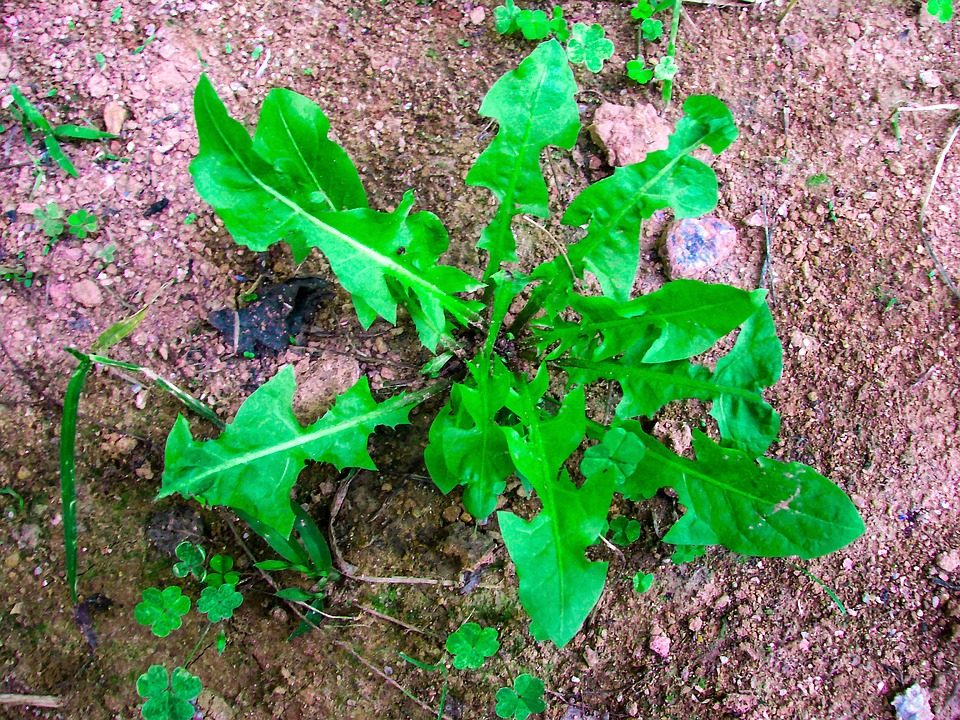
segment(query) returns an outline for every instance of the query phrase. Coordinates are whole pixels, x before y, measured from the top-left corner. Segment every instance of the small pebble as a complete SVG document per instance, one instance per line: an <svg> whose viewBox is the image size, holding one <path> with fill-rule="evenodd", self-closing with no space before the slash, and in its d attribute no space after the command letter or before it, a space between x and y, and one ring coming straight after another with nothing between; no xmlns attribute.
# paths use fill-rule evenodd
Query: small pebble
<svg viewBox="0 0 960 720"><path fill-rule="evenodd" d="M128 115L126 108L118 102L110 102L105 105L103 112L104 123L107 131L112 134L119 134Z"/></svg>
<svg viewBox="0 0 960 720"><path fill-rule="evenodd" d="M91 77L87 84L88 91L92 97L97 98L104 97L109 93L110 87L109 81L101 74L97 73Z"/></svg>
<svg viewBox="0 0 960 720"><path fill-rule="evenodd" d="M809 42L807 37L802 31L797 33L784 37L782 42L786 48L792 52L798 52L805 48Z"/></svg>
<svg viewBox="0 0 960 720"><path fill-rule="evenodd" d="M662 658L667 658L669 655L671 642L669 638L661 635L652 638L650 642L650 650Z"/></svg>
<svg viewBox="0 0 960 720"><path fill-rule="evenodd" d="M671 280L680 278L699 279L708 271L730 255L737 243L737 233L732 225L714 216L705 216L700 218L687 218L674 223L669 229L664 242L668 276Z"/></svg>
<svg viewBox="0 0 960 720"><path fill-rule="evenodd" d="M461 512L459 507L455 505L451 505L444 509L442 515L445 521L449 523L457 522Z"/></svg>
<svg viewBox="0 0 960 720"><path fill-rule="evenodd" d="M960 565L960 549L955 549L948 552L942 552L936 556L935 561L938 567L949 573L954 572Z"/></svg>
<svg viewBox="0 0 960 720"><path fill-rule="evenodd" d="M935 70L924 70L919 73L919 77L922 83L928 88L933 89L941 86L942 82Z"/></svg>

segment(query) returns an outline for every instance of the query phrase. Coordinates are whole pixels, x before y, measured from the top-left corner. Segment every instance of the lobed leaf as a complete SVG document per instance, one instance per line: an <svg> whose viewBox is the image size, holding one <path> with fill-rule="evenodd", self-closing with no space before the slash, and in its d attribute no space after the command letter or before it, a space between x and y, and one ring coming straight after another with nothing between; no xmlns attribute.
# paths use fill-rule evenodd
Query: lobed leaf
<svg viewBox="0 0 960 720"><path fill-rule="evenodd" d="M607 297L590 297L569 293L568 306L581 315L578 322L565 321L559 315L551 322L535 330L535 345L541 352L555 343L559 344L548 354L548 359L556 358L568 352L582 359L601 360L627 353L646 363L665 362L692 357L709 349L721 338L742 324L764 304L765 291L761 290L752 293L729 286L682 279L665 284L660 290L624 303Z"/></svg>
<svg viewBox="0 0 960 720"><path fill-rule="evenodd" d="M466 383L457 383L452 387L450 400L440 411L431 426L428 445L424 453L426 467L438 488L446 494L459 485L464 485L463 503L469 513L478 519L484 519L496 509L497 497L504 491L507 477L514 473L514 465L509 453L504 428L497 421L497 416L504 408L512 383L512 376L498 356L491 360L481 359L467 364L470 375Z"/></svg>
<svg viewBox="0 0 960 720"><path fill-rule="evenodd" d="M938 19L942 23L947 23L952 18L954 11L953 4L953 0L927 0L926 6L927 12Z"/></svg>
<svg viewBox="0 0 960 720"><path fill-rule="evenodd" d="M423 396L402 394L379 404L372 397L365 377L336 399L334 407L315 423L306 427L301 426L291 409L296 383L293 367L287 366L245 400L234 420L215 440L194 441L187 419L179 416L167 440L160 498L176 493L240 510L278 532L285 538L289 537L295 518L290 499L291 488L307 460L332 463L340 470L346 467L376 468L367 451L368 438L377 426L385 425L391 427L407 422L408 411Z"/></svg>
<svg viewBox="0 0 960 720"><path fill-rule="evenodd" d="M765 452L779 432L780 416L763 398L763 390L777 381L782 369L782 352L768 307L763 303L745 323L732 350L718 362L715 372L686 360L646 364L642 359L649 351L645 345L634 346L623 357L594 360L571 357L562 359L557 363L567 370L573 383L593 382L600 378L615 380L620 384L623 396L616 410L618 418L650 417L669 402L689 398L713 402L710 413L717 420L725 446L735 447L757 457Z"/></svg>
<svg viewBox="0 0 960 720"><path fill-rule="evenodd" d="M555 39L539 45L516 69L500 78L487 93L479 111L482 116L495 118L500 126L497 136L477 160L466 176L466 184L488 188L500 202L496 216L483 232L479 244L490 256L485 279L500 270L501 263L516 260L516 246L511 227L513 217L519 213L527 213L540 217L548 217L548 191L540 170L540 153L548 144L569 149L575 144L580 130L579 111L574 99L577 88L562 47Z"/></svg>
<svg viewBox="0 0 960 720"><path fill-rule="evenodd" d="M599 73L602 69L604 61L612 57L614 50L614 43L605 37L604 27L596 23L590 26L580 23L575 23L568 41L567 54L569 62L576 64L584 64L590 72Z"/></svg>
<svg viewBox="0 0 960 720"><path fill-rule="evenodd" d="M496 715L501 718L515 718L515 720L526 720L530 715L542 712L546 709L546 705L542 698L545 689L542 680L525 673L520 675L515 679L513 688L507 687L500 688L495 695L497 703L495 710Z"/></svg>
<svg viewBox="0 0 960 720"><path fill-rule="evenodd" d="M611 475L604 473L589 479L578 489L561 466L582 441L585 429L584 398L582 388L568 394L555 418L542 418L535 402L546 390L546 373L542 371L532 384L519 387L509 403L520 418L525 432L510 427L506 430L511 456L518 470L532 485L541 501L543 510L530 522L508 512L498 512L498 518L505 545L518 570L520 600L540 634L562 647L576 634L603 592L608 564L586 560L585 549L607 530L606 518L612 500L613 480Z"/></svg>
<svg viewBox="0 0 960 720"><path fill-rule="evenodd" d="M746 453L718 445L696 429L692 439L697 461L677 456L641 429L640 424L629 420L619 426L643 441L646 451L634 474L621 485L624 496L633 499L648 497L662 487L674 487L686 512L664 537L666 542L684 546L721 545L740 554L763 557L786 557L796 555L805 559L822 556L847 545L864 533L864 524L852 502L840 488L811 468L797 463L783 463L767 458L754 459Z"/></svg>
<svg viewBox="0 0 960 720"><path fill-rule="evenodd" d="M199 193L215 210L237 242L259 252L280 241L287 241L297 262L304 260L312 246L321 249L341 284L351 295L361 323L367 328L378 315L395 324L398 302L408 302L437 329L420 337L431 350L450 329L450 317L463 324L477 320L477 304L458 299L454 294L478 289L481 285L459 269L438 264L439 257L450 241L440 221L430 213L409 214L415 199L410 191L392 214L369 210L355 170L345 153L325 137L329 124L316 105L291 91L273 90L267 98L255 139L251 139L243 125L231 118L205 75L197 85L194 104L201 151L189 167Z"/></svg>
<svg viewBox="0 0 960 720"><path fill-rule="evenodd" d="M208 616L209 622L216 623L232 617L233 613L243 602L243 595L237 591L234 584L225 583L215 587L211 586L204 588L197 602L197 611Z"/></svg>
<svg viewBox="0 0 960 720"><path fill-rule="evenodd" d="M571 203L562 219L563 224L579 226L589 224L586 237L569 249L569 260L580 275L585 268L596 275L606 296L623 302L629 298L639 261L639 237L642 220L650 217L658 209L671 207L676 218L697 217L713 210L717 202L717 181L714 170L689 155L703 144L718 154L737 138L737 132L731 113L720 100L712 96L701 95L688 98L683 107L685 115L678 123L666 150L649 153L642 162L616 169L613 175L588 187Z"/></svg>

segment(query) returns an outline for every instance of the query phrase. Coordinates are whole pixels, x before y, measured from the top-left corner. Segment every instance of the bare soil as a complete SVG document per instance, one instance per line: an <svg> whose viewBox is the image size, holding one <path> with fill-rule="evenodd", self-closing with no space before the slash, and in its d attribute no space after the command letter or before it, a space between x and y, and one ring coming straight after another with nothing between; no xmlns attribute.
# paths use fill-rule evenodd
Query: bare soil
<svg viewBox="0 0 960 720"><path fill-rule="evenodd" d="M957 299L939 276L918 227L921 201L955 122L960 93L960 29L927 18L913 2L801 1L778 23L785 4L769 2L742 8L687 5L681 26L676 97L713 92L731 106L741 138L713 164L721 180L719 215L737 226L741 245L725 280L756 288L768 241L757 215L768 214L771 303L785 350L784 380L768 394L784 418L775 458L809 463L852 495L866 522L867 534L837 554L807 563L740 558L720 549L677 567L659 539L680 510L669 497L615 508L644 522L644 536L612 562L608 590L580 634L563 651L531 639L495 522L479 526L426 478L420 454L433 408L424 407L411 426L377 437L371 449L382 471L356 477L333 526L344 557L368 576L417 576L452 582L491 549L498 561L469 595L443 585L336 582L323 629L285 643L297 620L250 565L224 516L177 503L153 503L162 470L164 440L181 406L142 379L98 369L89 379L82 402L78 446L81 595L104 594L113 607L94 616L98 645L91 651L76 624L65 580L57 460L60 405L74 362L63 347L86 349L103 329L157 297L145 321L113 356L150 367L230 417L245 397L286 363L297 367L302 419L313 419L362 374L380 391L410 383L421 361L408 323L360 328L344 293L329 297L295 348L245 358L205 320L255 286L325 271L318 257L297 268L282 247L259 256L236 245L194 190L187 166L197 150L190 95L201 70L207 72L234 115L251 125L269 88L287 86L318 102L358 166L375 208L391 210L408 188L446 223L455 241L450 260L479 273L474 242L491 211L487 192L463 187L463 176L494 131L476 111L486 89L533 48L492 32L492 2L232 2L173 0L20 2L0 1L0 80L19 86L51 121L102 124L104 112L126 111L119 140L65 145L80 177L29 160L37 154L5 111L0 179L0 264L32 270L34 282L0 284L0 485L25 499L0 493L0 693L52 695L65 703L59 710L0 703L0 718L130 718L140 716L134 681L152 664L180 665L201 636L195 619L169 638L157 639L132 619L142 588L173 583L170 558L158 545L174 507L210 550L241 558L245 602L229 626L227 651L218 657L207 636L189 669L204 680L198 718L420 718L437 707L444 680L402 661L398 651L431 663L441 658L444 638L468 618L500 629L501 652L479 672L449 672L449 717L494 718L494 693L523 671L545 680L549 718L893 718L892 698L916 682L928 691L938 720L960 719L960 337ZM586 122L602 102L658 104L657 90L632 85L622 72L637 46L628 4L571 2L564 6L572 21L603 23L618 51L600 76L577 73ZM928 208L929 244L953 279L960 277L960 149L949 151ZM611 169L585 132L573 153L552 152L550 180L558 207ZM102 229L83 241L65 235L48 251L32 210L49 202L97 214ZM330 468L310 468L298 483L297 496L325 528L341 478ZM658 287L664 280L653 225L645 235L640 290ZM555 251L549 237L518 222L524 261ZM660 419L659 431L682 447L693 416L676 411ZM629 580L638 570L657 573L653 589L638 596ZM820 577L846 607L842 610L803 570ZM256 538L246 539L258 559L270 556ZM679 116L679 101L664 114L671 123Z"/></svg>

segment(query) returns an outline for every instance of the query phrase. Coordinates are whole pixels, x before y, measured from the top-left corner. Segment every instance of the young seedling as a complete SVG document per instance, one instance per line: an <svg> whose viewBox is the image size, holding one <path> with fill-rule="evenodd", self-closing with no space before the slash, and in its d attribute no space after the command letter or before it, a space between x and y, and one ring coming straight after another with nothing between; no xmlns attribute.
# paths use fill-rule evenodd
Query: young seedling
<svg viewBox="0 0 960 720"><path fill-rule="evenodd" d="M217 554L210 558L209 563L209 571L203 581L210 587L216 588L223 584L227 584L236 585L240 579L239 573L233 570L234 562L232 558L227 555Z"/></svg>
<svg viewBox="0 0 960 720"><path fill-rule="evenodd" d="M611 520L609 526L609 539L613 544L621 546L627 546L639 539L641 532L640 522L635 519L618 516Z"/></svg>
<svg viewBox="0 0 960 720"><path fill-rule="evenodd" d="M639 83L644 84L654 79L662 83L663 97L665 104L669 106L672 96L673 80L678 71L675 59L677 38L682 0L661 0L658 4L647 0L639 0L631 12L632 17L638 21L638 57L628 62L626 68L629 77ZM667 52L657 62L652 68L646 66L643 49L646 42L659 41L663 34L663 22L652 16L671 9L671 28Z"/></svg>
<svg viewBox="0 0 960 720"><path fill-rule="evenodd" d="M197 611L206 615L210 623L217 623L232 617L234 611L243 603L243 596L236 589L234 585L228 583L213 587L208 586L201 591L201 596L197 602Z"/></svg>
<svg viewBox="0 0 960 720"><path fill-rule="evenodd" d="M195 545L189 541L183 541L175 548L175 553L179 560L173 567L173 574L178 578L184 578L192 574L199 581L203 582L206 576L205 562L206 556L204 549L200 545Z"/></svg>
<svg viewBox="0 0 960 720"><path fill-rule="evenodd" d="M953 7L953 0L927 0L926 8L928 13L934 16L942 23L947 23L952 18L954 10Z"/></svg>
<svg viewBox="0 0 960 720"><path fill-rule="evenodd" d="M67 219L69 226L69 232L74 235L79 239L86 239L88 235L97 231L98 227L98 222L96 216L84 209L79 209L70 215Z"/></svg>
<svg viewBox="0 0 960 720"><path fill-rule="evenodd" d="M634 591L639 594L646 592L651 588L655 577L653 573L647 573L637 572L632 579L633 587Z"/></svg>
<svg viewBox="0 0 960 720"><path fill-rule="evenodd" d="M62 235L65 229L63 210L54 202L49 202L43 207L39 207L34 210L34 217L39 223L44 233L52 241L45 246L43 254L47 254L52 246L53 242Z"/></svg>
<svg viewBox="0 0 960 720"><path fill-rule="evenodd" d="M50 157L65 171L75 178L78 174L73 164L65 154L58 141L67 139L90 140L112 139L118 136L87 127L68 124L53 126L31 102L27 100L15 85L11 85L9 91L17 109L13 114L23 126L28 145L32 144L31 129L42 134L45 148Z"/></svg>
<svg viewBox="0 0 960 720"><path fill-rule="evenodd" d="M22 284L25 289L31 287L34 274L33 271L27 270L26 266L22 263L4 264L0 265L0 279L11 282ZM17 259L22 260L24 255L22 252L17 254Z"/></svg>
<svg viewBox="0 0 960 720"><path fill-rule="evenodd" d="M582 64L593 73L599 73L602 69L604 61L612 57L614 50L613 42L604 37L605 32L602 26L598 24L588 26L582 23L575 23L567 47L567 54L570 62L575 65Z"/></svg>
<svg viewBox="0 0 960 720"><path fill-rule="evenodd" d="M18 513L16 512L22 513L24 509L25 503L23 496L11 488L4 487L0 489L0 495L6 495L12 497L18 504L18 510L12 510L8 515L8 517L13 517Z"/></svg>
<svg viewBox="0 0 960 720"><path fill-rule="evenodd" d="M98 259L105 265L109 265L115 261L116 246L112 244L106 244L95 251L94 255Z"/></svg>
<svg viewBox="0 0 960 720"><path fill-rule="evenodd" d="M572 32L565 18L563 8L555 5L549 17L544 10L519 9L512 0L506 0L505 5L494 8L495 26L496 31L503 35L520 32L526 40L542 40L552 36L562 43L568 43L567 51L570 62L574 64L583 64L592 72L597 73L602 69L603 61L610 58L613 53L613 43L604 37L604 30L598 23L589 27L580 23L574 25Z"/></svg>
<svg viewBox="0 0 960 720"><path fill-rule="evenodd" d="M514 718L518 720L526 720L530 715L542 712L546 709L546 704L543 699L545 689L544 684L541 680L528 674L521 674L515 679L513 688L503 687L496 694L497 705L495 709L496 715L500 718Z"/></svg>
<svg viewBox="0 0 960 720"><path fill-rule="evenodd" d="M379 428L406 424L410 410L438 393L450 393L430 427L424 464L444 494L462 486L464 507L477 519L491 517L511 475L539 499L537 513L500 510L495 518L519 579L519 596L535 636L563 646L572 639L602 595L609 564L585 555L606 531L614 493L636 502L672 486L685 512L663 539L678 546L673 558L695 557L712 544L748 555L817 557L859 538L864 524L844 492L810 467L763 458L779 432L779 417L762 395L782 373L782 351L764 293L679 279L646 296L633 297L642 222L666 207L678 218L702 216L716 207L718 180L710 166L692 156L701 146L719 154L738 138L732 115L715 96L688 97L668 146L584 189L560 216L561 225L584 229L559 255L522 274L516 268L515 215L551 216L550 195L539 162L546 146L571 149L581 129L568 53L551 39L491 87L479 112L500 122L498 133L467 174L466 183L490 190L499 206L477 242L488 262L479 279L437 261L450 241L437 216L414 211L411 191L391 213L370 210L357 170L342 149L327 138L330 123L314 103L286 89L269 91L253 136L231 117L205 75L197 86L194 104L201 151L190 167L199 194L211 204L237 242L259 252L285 240L298 263L318 248L348 294L364 328L379 317L396 324L399 306L405 308L425 349L436 355L429 372L448 371L422 389L377 399L364 378L338 397L328 414L304 428L293 413L294 372L284 367L245 401L231 424L214 440L197 440L181 416L168 436L160 497L178 494L233 509L284 558L282 567L315 573L329 567L328 555L312 558L291 492L306 462L329 462L337 468L375 468L368 439ZM694 459L678 456L646 431L638 418L652 418L666 405L689 397L709 403L716 432L693 432ZM588 414L584 387L594 383L615 384L619 401L607 425ZM579 31L584 62L597 62L603 54L597 35ZM731 349L710 367L696 358L735 332ZM602 289L600 296L586 294L584 281L589 272ZM582 464L571 460L589 440ZM314 550L326 548L317 532Z"/></svg>

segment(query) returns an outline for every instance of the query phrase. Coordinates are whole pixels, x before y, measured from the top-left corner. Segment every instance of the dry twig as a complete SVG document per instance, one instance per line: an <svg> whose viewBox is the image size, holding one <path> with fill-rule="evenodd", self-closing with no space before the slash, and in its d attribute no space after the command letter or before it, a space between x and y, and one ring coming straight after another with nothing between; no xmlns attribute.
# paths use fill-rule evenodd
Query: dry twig
<svg viewBox="0 0 960 720"><path fill-rule="evenodd" d="M61 708L65 703L63 698L55 696L32 695L20 694L5 694L0 694L0 705L23 705L35 707L50 708Z"/></svg>
<svg viewBox="0 0 960 720"><path fill-rule="evenodd" d="M925 229L926 211L934 189L944 164L946 158L960 130L960 118L955 123L946 144L937 161L932 178L922 201L919 222L920 233L925 247L934 264L937 271L945 283L955 296L960 300L960 291L937 255L933 247L930 236Z"/></svg>
<svg viewBox="0 0 960 720"><path fill-rule="evenodd" d="M367 668L373 672L385 682L399 691L426 711L432 716L436 714L436 710L426 703L419 699L382 671L357 653L347 643L340 641L335 641L336 645L344 649L352 655ZM440 717L444 720L453 720L450 715L443 713Z"/></svg>

